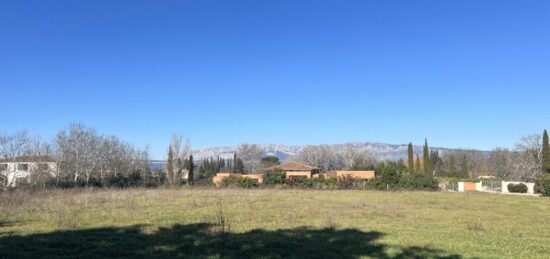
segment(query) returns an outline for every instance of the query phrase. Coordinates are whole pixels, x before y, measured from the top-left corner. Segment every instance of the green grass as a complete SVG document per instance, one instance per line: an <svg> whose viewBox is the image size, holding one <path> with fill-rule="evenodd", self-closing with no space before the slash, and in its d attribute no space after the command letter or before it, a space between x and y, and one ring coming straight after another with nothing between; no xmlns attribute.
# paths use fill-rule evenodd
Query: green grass
<svg viewBox="0 0 550 259"><path fill-rule="evenodd" d="M462 193L289 190L236 190L194 189L160 190L133 189L129 190L82 190L27 192L23 191L0 194L0 258L50 257L113 258L159 257L260 258L356 258L365 257L388 258L548 258L550 249L550 198Z"/></svg>

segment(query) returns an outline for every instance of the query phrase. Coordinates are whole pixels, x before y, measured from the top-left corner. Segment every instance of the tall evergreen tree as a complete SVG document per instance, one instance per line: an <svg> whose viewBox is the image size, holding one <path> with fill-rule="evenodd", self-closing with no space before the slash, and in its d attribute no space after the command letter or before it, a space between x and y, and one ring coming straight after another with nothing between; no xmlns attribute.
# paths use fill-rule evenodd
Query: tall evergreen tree
<svg viewBox="0 0 550 259"><path fill-rule="evenodd" d="M233 159L233 165L232 169L233 173L237 173L237 154L235 151Z"/></svg>
<svg viewBox="0 0 550 259"><path fill-rule="evenodd" d="M440 175L442 174L444 170L444 166L442 158L439 155L439 151L437 150L431 150L430 155L430 164L433 171L434 172L438 175Z"/></svg>
<svg viewBox="0 0 550 259"><path fill-rule="evenodd" d="M550 148L549 137L546 129L545 128L543 135L542 158L543 156L543 171L546 173L550 173Z"/></svg>
<svg viewBox="0 0 550 259"><path fill-rule="evenodd" d="M188 186L193 184L194 182L194 168L193 155L190 155L188 163L188 175L187 184Z"/></svg>
<svg viewBox="0 0 550 259"><path fill-rule="evenodd" d="M416 173L420 173L421 171L421 169L419 156L417 153L416 157L415 170Z"/></svg>
<svg viewBox="0 0 550 259"><path fill-rule="evenodd" d="M238 158L237 158L235 162L234 171L236 173L244 173L245 168L242 159Z"/></svg>
<svg viewBox="0 0 550 259"><path fill-rule="evenodd" d="M449 176L453 177L457 177L456 160L456 159L453 153L449 157Z"/></svg>
<svg viewBox="0 0 550 259"><path fill-rule="evenodd" d="M408 167L409 173L413 173L414 169L414 154L413 147L412 143L409 143L408 148Z"/></svg>
<svg viewBox="0 0 550 259"><path fill-rule="evenodd" d="M427 139L425 139L425 143L423 151L423 157L424 169L424 173L427 175L432 175L432 169L431 165L429 149Z"/></svg>
<svg viewBox="0 0 550 259"><path fill-rule="evenodd" d="M466 155L467 154L463 154L463 155L461 163L461 176L464 178L469 178L469 170L468 159Z"/></svg>

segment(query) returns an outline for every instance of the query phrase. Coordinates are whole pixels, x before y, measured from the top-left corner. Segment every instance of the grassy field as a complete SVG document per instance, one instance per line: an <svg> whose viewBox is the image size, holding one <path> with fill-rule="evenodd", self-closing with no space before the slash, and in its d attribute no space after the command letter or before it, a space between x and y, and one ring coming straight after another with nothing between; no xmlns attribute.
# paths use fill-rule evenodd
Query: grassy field
<svg viewBox="0 0 550 259"><path fill-rule="evenodd" d="M369 258L550 258L550 199L545 198L465 193L286 190L210 190L201 189L155 190L133 189L129 190L59 190L32 192L23 191L0 194L0 258L72 257L87 258L123 257L134 258L146 257L271 258Z"/></svg>

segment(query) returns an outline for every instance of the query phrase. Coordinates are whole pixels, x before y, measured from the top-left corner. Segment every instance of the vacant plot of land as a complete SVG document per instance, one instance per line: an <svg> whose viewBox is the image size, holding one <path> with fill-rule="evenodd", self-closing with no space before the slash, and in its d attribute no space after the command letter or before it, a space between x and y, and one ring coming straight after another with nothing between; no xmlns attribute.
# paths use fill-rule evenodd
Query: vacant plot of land
<svg viewBox="0 0 550 259"><path fill-rule="evenodd" d="M469 258L473 257L492 258L542 258L550 256L550 199L543 198L478 194L403 192L285 190L284 190L135 190L81 190L29 192L16 192L0 194L0 258L39 257L175 257L250 257L275 258L286 257L351 258L366 257L389 258Z"/></svg>

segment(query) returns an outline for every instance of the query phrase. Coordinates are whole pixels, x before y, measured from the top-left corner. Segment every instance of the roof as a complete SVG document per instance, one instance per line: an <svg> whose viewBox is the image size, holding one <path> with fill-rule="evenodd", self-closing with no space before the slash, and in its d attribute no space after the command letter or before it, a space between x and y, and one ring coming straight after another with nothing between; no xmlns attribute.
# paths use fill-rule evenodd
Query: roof
<svg viewBox="0 0 550 259"><path fill-rule="evenodd" d="M0 159L0 162L5 162L3 163L10 162L56 162L56 159L50 156L20 156L12 158L7 157L2 159Z"/></svg>
<svg viewBox="0 0 550 259"><path fill-rule="evenodd" d="M319 168L308 165L303 163L295 162L289 162L278 165L267 169L279 169L283 171L309 171L319 169Z"/></svg>

